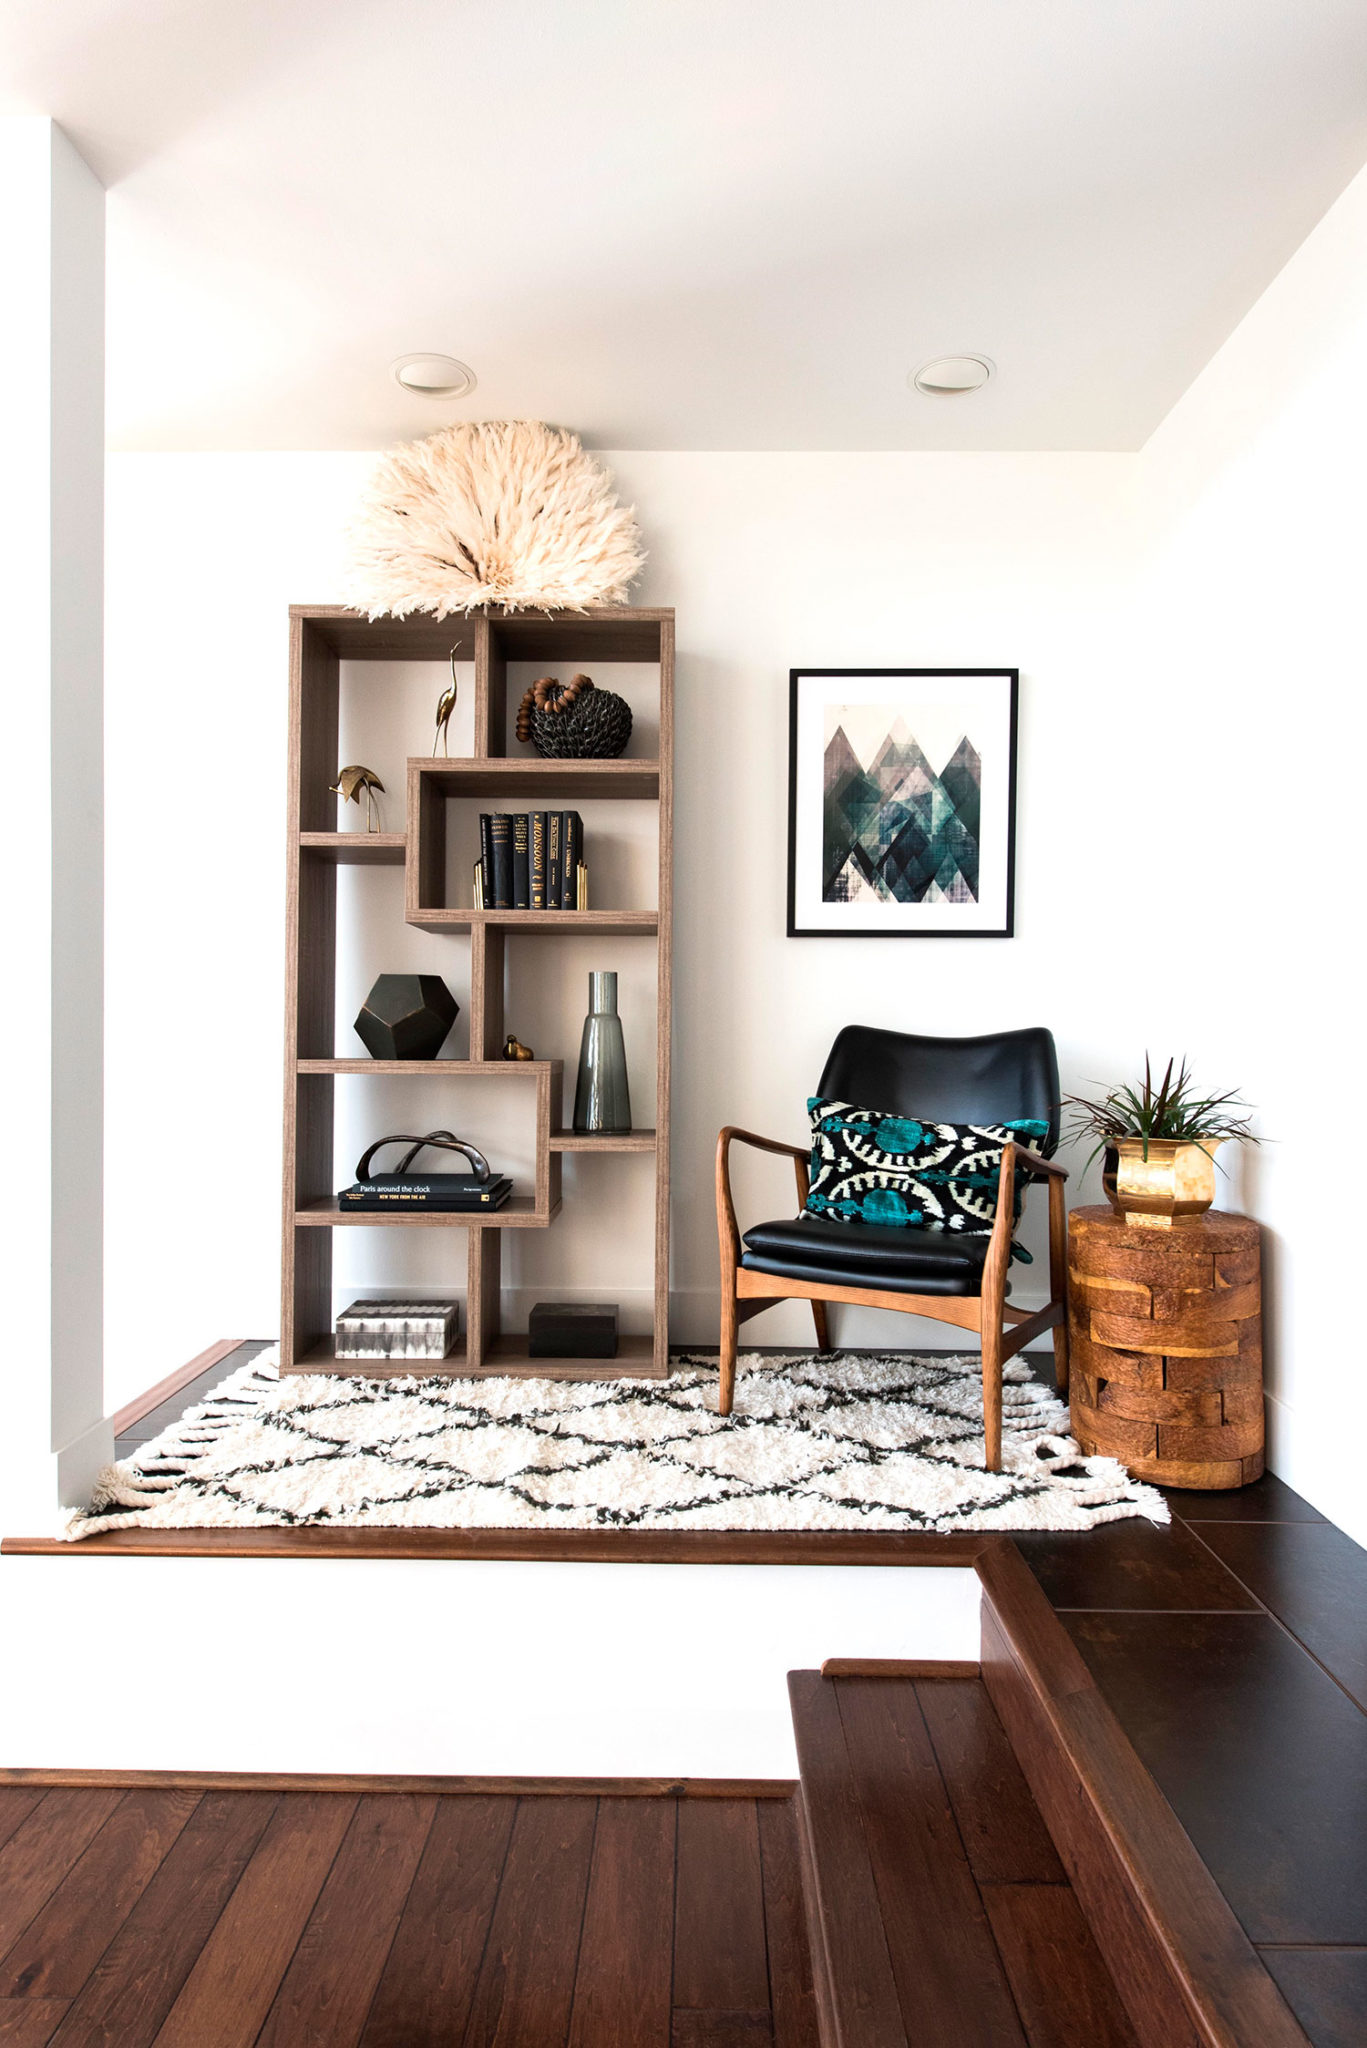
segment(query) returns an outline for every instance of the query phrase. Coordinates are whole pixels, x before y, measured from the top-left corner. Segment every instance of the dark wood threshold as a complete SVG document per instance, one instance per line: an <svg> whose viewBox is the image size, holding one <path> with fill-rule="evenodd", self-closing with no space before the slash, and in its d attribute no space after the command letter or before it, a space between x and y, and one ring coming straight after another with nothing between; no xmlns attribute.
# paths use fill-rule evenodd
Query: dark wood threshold
<svg viewBox="0 0 1367 2048"><path fill-rule="evenodd" d="M239 1339L223 1339L215 1342L194 1358L118 1411L110 1418L113 1435L116 1439L127 1434L141 1420L236 1351L245 1340Z"/></svg>
<svg viewBox="0 0 1367 2048"><path fill-rule="evenodd" d="M980 1677L980 1662L964 1660L891 1659L867 1659L834 1657L824 1660L819 1672L823 1679L851 1678L902 1679L975 1679Z"/></svg>
<svg viewBox="0 0 1367 2048"><path fill-rule="evenodd" d="M0 1545L3 1555L91 1558L138 1555L254 1559L300 1558L479 1559L598 1562L790 1564L972 1565L986 1541L1005 1540L972 1533L962 1535L891 1531L707 1531L428 1529L278 1528L224 1530L154 1530L136 1528L68 1542L46 1537L5 1537Z"/></svg>
<svg viewBox="0 0 1367 2048"><path fill-rule="evenodd" d="M0 1768L0 1785L42 1788L99 1788L292 1793L376 1793L433 1796L462 1796L750 1799L788 1799L796 1792L796 1781L775 1779L615 1778L448 1775L432 1774L227 1772L182 1770Z"/></svg>

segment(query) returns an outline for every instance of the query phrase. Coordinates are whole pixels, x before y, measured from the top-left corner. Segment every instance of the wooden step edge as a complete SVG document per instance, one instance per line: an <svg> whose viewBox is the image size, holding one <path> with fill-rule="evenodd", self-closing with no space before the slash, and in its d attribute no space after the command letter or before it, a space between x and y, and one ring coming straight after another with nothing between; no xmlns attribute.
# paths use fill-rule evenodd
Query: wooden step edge
<svg viewBox="0 0 1367 2048"><path fill-rule="evenodd" d="M820 1670L822 1679L858 1678L916 1680L955 1679L977 1679L981 1677L981 1664L975 1660L895 1659L870 1659L835 1657L823 1660Z"/></svg>
<svg viewBox="0 0 1367 2048"><path fill-rule="evenodd" d="M881 1906L867 1846L835 1692L819 1671L794 1671L787 1678L799 1768L798 1810L803 1859L803 1888L823 2048L910 2048L887 1944Z"/></svg>
<svg viewBox="0 0 1367 2048"><path fill-rule="evenodd" d="M1143 2047L1310 2048L1310 2043L1205 1864L1106 1702L1082 1657L1014 1543L987 1544L976 1563L982 1590L982 1678Z"/></svg>
<svg viewBox="0 0 1367 2048"><path fill-rule="evenodd" d="M0 1767L0 1786L56 1788L182 1789L204 1791L267 1791L283 1793L376 1793L451 1796L567 1797L573 1796L705 1799L789 1800L797 1793L795 1781L774 1779L554 1777L378 1773L364 1772L336 1773Z"/></svg>

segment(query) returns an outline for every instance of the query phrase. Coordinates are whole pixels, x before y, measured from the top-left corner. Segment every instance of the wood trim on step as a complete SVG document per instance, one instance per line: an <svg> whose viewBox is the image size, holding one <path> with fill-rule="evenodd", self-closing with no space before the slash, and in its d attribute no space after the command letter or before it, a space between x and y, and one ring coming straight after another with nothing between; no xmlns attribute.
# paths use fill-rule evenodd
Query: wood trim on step
<svg viewBox="0 0 1367 2048"><path fill-rule="evenodd" d="M225 1339L217 1341L187 1363L115 1413L109 1420L113 1436L117 1439L150 1413L241 1346L243 1339Z"/></svg>
<svg viewBox="0 0 1367 2048"><path fill-rule="evenodd" d="M280 1793L378 1793L422 1795L683 1798L716 1799L790 1799L797 1790L795 1781L778 1779L630 1778L496 1776L356 1773L272 1773L175 1770L61 1769L0 1768L0 1786L55 1788L180 1789L202 1791L262 1791Z"/></svg>
<svg viewBox="0 0 1367 2048"><path fill-rule="evenodd" d="M977 1679L982 1674L978 1661L914 1659L868 1659L835 1657L824 1660L819 1672L823 1679L852 1678L914 1679Z"/></svg>
<svg viewBox="0 0 1367 2048"><path fill-rule="evenodd" d="M982 1586L982 1677L1144 2048L1308 2048L1308 2041L1210 1873L1103 1698L1085 1662L1015 1546L1007 1540L986 1544L976 1566Z"/></svg>
<svg viewBox="0 0 1367 2048"><path fill-rule="evenodd" d="M978 1535L941 1535L916 1531L703 1531L338 1528L307 1527L173 1530L134 1528L69 1542L49 1537L5 1537L0 1554L76 1558L141 1555L251 1559L297 1558L482 1559L603 1562L972 1566L988 1538Z"/></svg>

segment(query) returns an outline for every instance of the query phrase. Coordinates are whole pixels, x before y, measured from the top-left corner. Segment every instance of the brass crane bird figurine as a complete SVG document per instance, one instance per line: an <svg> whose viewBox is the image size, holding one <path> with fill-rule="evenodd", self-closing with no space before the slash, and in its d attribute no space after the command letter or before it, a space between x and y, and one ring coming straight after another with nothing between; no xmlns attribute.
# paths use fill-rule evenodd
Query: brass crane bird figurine
<svg viewBox="0 0 1367 2048"><path fill-rule="evenodd" d="M434 756L437 739L441 741L443 756L449 758L448 734L449 722L458 700L458 682L456 670L456 650L453 646L450 652L451 682L439 699L436 711L436 732L433 745Z"/></svg>
<svg viewBox="0 0 1367 2048"><path fill-rule="evenodd" d="M355 801L359 806L363 789L367 807L367 831L374 834L378 829L378 815L374 800L373 791L384 792L384 784L373 771L361 765L352 765L340 769L337 781L329 788L345 800Z"/></svg>

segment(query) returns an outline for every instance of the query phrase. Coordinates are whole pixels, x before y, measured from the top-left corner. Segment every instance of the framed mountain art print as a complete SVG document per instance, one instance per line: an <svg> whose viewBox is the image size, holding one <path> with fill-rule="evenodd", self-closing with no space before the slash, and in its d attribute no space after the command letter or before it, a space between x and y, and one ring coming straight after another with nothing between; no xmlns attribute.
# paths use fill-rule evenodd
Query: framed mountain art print
<svg viewBox="0 0 1367 2048"><path fill-rule="evenodd" d="M790 671L788 936L1010 937L1013 930L1017 669L801 670Z"/></svg>

